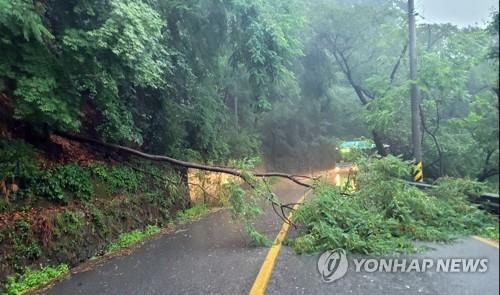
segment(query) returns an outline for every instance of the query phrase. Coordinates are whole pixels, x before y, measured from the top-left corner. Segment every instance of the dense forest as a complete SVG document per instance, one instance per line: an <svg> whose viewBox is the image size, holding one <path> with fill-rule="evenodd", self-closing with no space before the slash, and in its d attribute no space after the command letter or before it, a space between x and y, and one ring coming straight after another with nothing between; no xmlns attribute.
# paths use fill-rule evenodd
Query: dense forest
<svg viewBox="0 0 500 295"><path fill-rule="evenodd" d="M0 1L1 49L0 64L2 119L10 119L43 136L55 130L77 132L107 141L137 147L144 151L211 163L226 163L230 160L264 153L269 158L299 159L318 149L335 147L335 140L366 136L391 146L387 152L410 158L406 3L402 1L337 1L332 5L331 1L178 1ZM482 180L497 179L498 171L498 13L494 13L487 28L471 27L459 28L449 24L422 24L418 26L418 45L419 85L422 98L423 138L426 175L432 178L444 175L468 176Z"/></svg>
<svg viewBox="0 0 500 295"><path fill-rule="evenodd" d="M53 235L38 237L36 229L6 240L7 232L24 232L30 216L0 232L0 243L8 253L0 259L0 277L40 259L77 262L91 256L94 249L75 257L63 254L43 255L77 244L83 218L91 218L101 238L88 242L100 247L118 233L159 220L167 220L174 211L185 206L176 199L166 201L153 194L183 195L178 186L183 176L164 166L138 161L124 165L115 163L128 162L81 148L68 148L69 142L55 134L65 132L133 148L144 152L213 165L231 165L240 160L261 157L266 165L277 170L303 170L335 163L335 149L342 140L368 138L374 142L380 155L401 155L402 159L412 160L409 92L407 3L399 0L317 0L311 1L231 0L0 0L0 179L4 196L0 201L0 213L58 204L68 206L69 212L52 212L56 230L59 225L66 235L76 239L48 250L44 248ZM498 115L499 11L492 11L489 23L475 27L458 27L451 24L426 24L417 16L417 59L423 133L424 175L429 182L442 176L467 177L486 183L491 191L498 191L499 143ZM122 204L114 199L106 213L100 200L89 202L96 194L111 195L121 191L132 195L141 193L141 200ZM123 214L139 210L148 221L132 221L122 228L105 227L124 217L116 212L125 208ZM168 178L144 176L140 169L163 175ZM90 213L81 218L75 207ZM8 225L10 218L0 219L0 226ZM43 228L44 218L35 221ZM73 233L67 224L77 227Z"/></svg>
<svg viewBox="0 0 500 295"><path fill-rule="evenodd" d="M262 151L273 156L300 156L313 146L328 144L338 139L368 136L390 145L390 153L409 156L409 131L406 3L399 1L338 1L333 5L326 1L139 1L1 1L2 49L1 61L2 117L10 115L30 128L44 134L57 130L80 132L108 141L140 147L144 151L209 162L224 163L229 159L255 155ZM452 25L423 24L418 27L419 83L423 100L424 152L429 176L451 175L476 177L483 180L498 174L497 84L498 52L498 13L487 28L458 28Z"/></svg>

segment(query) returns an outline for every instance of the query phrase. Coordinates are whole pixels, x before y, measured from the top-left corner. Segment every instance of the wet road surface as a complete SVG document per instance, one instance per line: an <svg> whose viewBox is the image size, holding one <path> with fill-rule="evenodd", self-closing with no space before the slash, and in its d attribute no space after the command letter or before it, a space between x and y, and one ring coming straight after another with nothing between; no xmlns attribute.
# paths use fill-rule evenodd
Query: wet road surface
<svg viewBox="0 0 500 295"><path fill-rule="evenodd" d="M428 272L391 273L381 272L355 272L355 266L351 258L377 258L374 256L348 255L349 267L344 277L331 283L324 283L317 269L317 262L319 255L305 256L298 256L293 253L290 248L284 247L281 252L269 283L266 294L378 294L382 295L397 294L448 294L452 295L459 294L499 294L499 249L472 238L466 238L450 244L426 244L431 250L411 256L389 257L384 258L403 259L419 258L423 259L470 258L488 258L488 270L483 273L449 273L432 271Z"/></svg>
<svg viewBox="0 0 500 295"><path fill-rule="evenodd" d="M248 293L268 249L264 247L249 247L249 241L241 227L232 220L229 211L222 210L208 215L197 221L179 227L175 232L147 242L129 256L117 257L90 271L79 273L57 284L42 294L217 294L244 294ZM274 239L283 221L270 210L267 210L257 223L256 227L270 238ZM285 202L295 202L304 194L305 188L284 181L275 185L273 191Z"/></svg>
<svg viewBox="0 0 500 295"><path fill-rule="evenodd" d="M75 274L42 294L241 294L248 294L269 248L259 247L255 248L249 247L249 241L239 225L232 221L229 212L221 210L192 223L179 226L175 232L147 242L129 256L117 257L89 271ZM432 250L412 256L422 258L489 258L488 271L484 273L438 273L434 272L414 273L380 273L354 272L354 263L349 263L349 268L344 277L332 283L323 283L317 269L318 255L306 256L297 256L288 247L283 246L277 259L265 294L499 294L499 249L469 237L451 244L428 244ZM283 223L270 209L258 221L257 228L265 234L273 240ZM284 202L295 202L306 192L304 188L282 181L274 186L274 190ZM364 256L357 255L353 257L359 258Z"/></svg>

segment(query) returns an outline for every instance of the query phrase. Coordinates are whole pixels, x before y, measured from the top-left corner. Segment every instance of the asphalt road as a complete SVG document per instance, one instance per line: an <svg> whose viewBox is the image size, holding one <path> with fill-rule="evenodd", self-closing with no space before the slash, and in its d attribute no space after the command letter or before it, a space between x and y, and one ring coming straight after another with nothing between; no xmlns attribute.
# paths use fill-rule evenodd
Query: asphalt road
<svg viewBox="0 0 500 295"><path fill-rule="evenodd" d="M479 294L483 295L492 294L499 294L499 249L471 238L467 238L451 244L425 244L434 248L418 255L397 257L385 257L383 258L404 259L418 258L425 259L468 258L488 258L488 270L483 273L449 273L432 271L424 272L397 273L375 272L355 272L355 266L351 258L374 258L360 255L349 257L349 268L344 277L331 283L324 283L317 270L317 260L319 255L309 256L297 256L288 248L283 248L274 269L266 294L379 294L383 295L396 294Z"/></svg>
<svg viewBox="0 0 500 295"><path fill-rule="evenodd" d="M116 258L90 271L79 273L47 290L43 294L149 294L247 294L253 282L268 249L263 247L249 247L249 241L241 227L233 222L229 212L222 210L204 217L200 220L180 227L175 232L150 241L130 255ZM283 222L269 209L258 221L257 228L272 240ZM304 188L286 182L282 182L275 185L273 190L286 202L295 202L305 192Z"/></svg>
<svg viewBox="0 0 500 295"><path fill-rule="evenodd" d="M229 212L222 210L205 216L198 221L178 227L175 232L147 242L130 255L115 258L89 271L79 273L55 285L52 289L46 290L43 294L229 294L248 294L268 250L262 247L254 248L248 246L248 240L240 226L232 221ZM355 272L353 263L349 263L349 268L344 277L332 283L323 283L317 269L318 255L308 256L297 256L287 247L283 246L277 260L268 285L266 294L499 294L499 249L468 237L453 244L429 244L432 250L412 256L422 258L464 258L468 257L489 259L487 273L438 273L434 272L410 273ZM273 240L283 222L269 209L258 222L257 227ZM304 193L304 189L284 181L275 185L274 190L283 200L292 202L299 199ZM359 255L347 258L363 258Z"/></svg>

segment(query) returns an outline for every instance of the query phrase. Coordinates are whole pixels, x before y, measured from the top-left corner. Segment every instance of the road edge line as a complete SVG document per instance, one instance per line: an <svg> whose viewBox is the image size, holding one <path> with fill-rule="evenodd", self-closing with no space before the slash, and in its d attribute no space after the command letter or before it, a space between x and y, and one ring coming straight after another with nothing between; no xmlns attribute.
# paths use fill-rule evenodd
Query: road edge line
<svg viewBox="0 0 500 295"><path fill-rule="evenodd" d="M265 291L273 270L277 258L281 249L282 243L288 231L290 224L284 222L282 225L280 230L266 256L263 262L255 280L250 290L249 295L261 295L265 294ZM305 198L312 190L307 190L309 191L305 192L293 207L294 210L289 213L288 218L291 221L292 214L304 200Z"/></svg>
<svg viewBox="0 0 500 295"><path fill-rule="evenodd" d="M479 241L484 243L490 246L497 248L497 249L500 248L499 243L492 240L487 239L479 236L473 235L472 238Z"/></svg>

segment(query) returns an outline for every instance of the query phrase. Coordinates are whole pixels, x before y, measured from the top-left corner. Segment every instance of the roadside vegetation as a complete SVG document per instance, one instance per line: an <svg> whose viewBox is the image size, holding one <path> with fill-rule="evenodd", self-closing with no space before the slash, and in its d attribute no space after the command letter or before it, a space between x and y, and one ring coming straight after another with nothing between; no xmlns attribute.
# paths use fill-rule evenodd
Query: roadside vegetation
<svg viewBox="0 0 500 295"><path fill-rule="evenodd" d="M95 140L152 154L219 167L228 166L242 169L245 186L235 180L226 185L224 202L256 245L270 244L253 226L264 205L287 209L270 190L271 181L252 177L259 156L269 170L287 172L329 168L340 158L335 148L339 141L357 137L372 138L380 155L391 154L411 159L407 42L406 1L352 0L277 1L273 0L71 0L0 0L0 254L0 289L5 288L5 277L51 263L75 265L106 250L112 242L119 248L149 234L143 229L197 216L206 210L203 204L188 209L186 168L142 159L95 144ZM438 190L421 192L403 183L410 166L392 157L382 160L365 159L356 181L356 191L351 193L319 184L315 200L298 211L296 221L302 225L302 233L293 243L298 252L311 252L336 244L360 252L411 251L413 247L407 239L444 240L475 231L491 237L498 237L498 226L468 202L464 189L498 191L499 178L498 83L498 11L493 11L486 27L458 27L451 24L418 24L417 42L423 135L424 179L438 182ZM93 139L94 144L68 140L68 134Z"/></svg>
<svg viewBox="0 0 500 295"><path fill-rule="evenodd" d="M33 273L43 265L59 263L73 266L107 249L111 243L120 237L113 245L122 245L134 239L120 236L124 232L141 230L140 238L151 233L153 228L147 226L153 224L161 226L172 222L176 217L177 208L182 209L186 207L186 188L180 177L179 173L171 168L141 161L130 159L118 163L107 160L98 153L90 154L82 148L70 147L68 152L77 154L83 161L61 163L45 160L43 151L21 140L10 140L0 139L0 182L4 195L0 200L0 247L2 254L0 269L1 285L6 286L5 278L16 273L23 274L28 266Z"/></svg>
<svg viewBox="0 0 500 295"><path fill-rule="evenodd" d="M499 229L498 218L480 209L471 201L487 188L483 184L467 179L441 178L434 183L438 186L433 189L421 190L404 182L410 178L412 165L393 156L383 158L363 157L356 162L359 168L352 184L355 189L332 186L328 184L319 184L312 198L294 213L293 219L299 226L299 235L288 242L297 253L310 253L330 249L342 248L351 252L374 253L415 252L419 250L413 241L436 241L443 242L473 234L486 235L497 240Z"/></svg>
<svg viewBox="0 0 500 295"><path fill-rule="evenodd" d="M42 266L37 270L25 269L23 273L13 276L8 276L4 294L9 295L15 295L22 294L33 288L34 288L49 282L54 279L63 275L69 271L67 264L62 264L55 267L47 266Z"/></svg>
<svg viewBox="0 0 500 295"><path fill-rule="evenodd" d="M149 225L143 230L134 230L130 232L126 233L120 234L118 238L109 245L106 250L107 253L115 251L123 248L128 247L140 241L144 240L144 239L160 232L160 228L155 225Z"/></svg>
<svg viewBox="0 0 500 295"><path fill-rule="evenodd" d="M196 204L190 208L177 212L177 219L181 221L187 220L198 217L202 215L207 212L209 208L208 207L207 205L203 203L198 203L200 204Z"/></svg>

